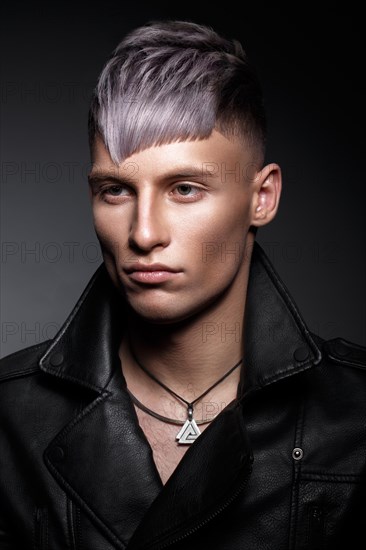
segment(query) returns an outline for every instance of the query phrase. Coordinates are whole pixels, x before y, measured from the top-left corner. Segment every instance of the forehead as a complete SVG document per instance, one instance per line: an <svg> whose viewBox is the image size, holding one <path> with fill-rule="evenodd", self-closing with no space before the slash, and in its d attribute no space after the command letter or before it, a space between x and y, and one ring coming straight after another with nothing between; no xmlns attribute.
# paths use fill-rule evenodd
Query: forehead
<svg viewBox="0 0 366 550"><path fill-rule="evenodd" d="M247 170L253 171L254 159L252 150L237 138L227 138L215 129L209 138L197 140L179 141L149 147L133 154L118 165L113 162L101 138L97 136L92 148L92 175L111 173L109 175L118 177L137 174L152 177L159 177L175 171L189 175L192 171L210 175L220 174L224 171L239 170L243 175Z"/></svg>

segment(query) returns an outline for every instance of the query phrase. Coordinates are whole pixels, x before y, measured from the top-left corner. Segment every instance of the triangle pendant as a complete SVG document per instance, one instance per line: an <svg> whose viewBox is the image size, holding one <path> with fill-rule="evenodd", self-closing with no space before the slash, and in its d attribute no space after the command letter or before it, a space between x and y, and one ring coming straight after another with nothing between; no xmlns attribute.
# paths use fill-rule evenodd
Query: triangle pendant
<svg viewBox="0 0 366 550"><path fill-rule="evenodd" d="M198 437L201 433L194 419L190 420L188 418L177 435L176 438L179 444L192 444Z"/></svg>

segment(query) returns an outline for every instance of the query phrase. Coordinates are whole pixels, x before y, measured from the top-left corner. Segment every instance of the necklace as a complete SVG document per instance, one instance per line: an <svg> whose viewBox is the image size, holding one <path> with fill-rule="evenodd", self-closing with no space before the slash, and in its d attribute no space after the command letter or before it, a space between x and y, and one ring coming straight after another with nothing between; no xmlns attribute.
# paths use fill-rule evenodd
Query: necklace
<svg viewBox="0 0 366 550"><path fill-rule="evenodd" d="M242 363L242 358L228 371L218 380L194 400L190 402L185 399L172 390L159 380L148 370L140 362L137 358L131 345L130 346L131 355L138 366L152 379L172 395L187 405L187 420L183 422L178 420L169 418L158 414L144 405L128 390L127 390L133 401L138 407L161 421L169 423L182 425L182 427L176 436L176 439L179 444L190 444L194 442L201 433L197 425L208 423L212 420L200 421L197 422L193 417L193 405L197 402L227 377Z"/></svg>
<svg viewBox="0 0 366 550"><path fill-rule="evenodd" d="M150 409L146 406L142 404L130 390L126 388L128 393L135 404L142 410L152 416L164 422L169 423L176 425L184 425L187 421L170 418L162 415ZM199 425L210 423L216 416L212 418L213 419L196 421L196 424Z"/></svg>

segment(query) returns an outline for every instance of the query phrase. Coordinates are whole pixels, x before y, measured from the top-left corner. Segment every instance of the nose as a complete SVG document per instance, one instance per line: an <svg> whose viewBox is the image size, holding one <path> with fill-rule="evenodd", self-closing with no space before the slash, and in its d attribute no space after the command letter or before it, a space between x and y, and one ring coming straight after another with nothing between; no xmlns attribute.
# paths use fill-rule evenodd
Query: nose
<svg viewBox="0 0 366 550"><path fill-rule="evenodd" d="M154 196L153 191L147 190L138 195L135 202L135 206L133 210L129 238L129 243L132 248L142 250L147 252L156 247L165 247L170 243L168 225L165 212L163 198Z"/></svg>

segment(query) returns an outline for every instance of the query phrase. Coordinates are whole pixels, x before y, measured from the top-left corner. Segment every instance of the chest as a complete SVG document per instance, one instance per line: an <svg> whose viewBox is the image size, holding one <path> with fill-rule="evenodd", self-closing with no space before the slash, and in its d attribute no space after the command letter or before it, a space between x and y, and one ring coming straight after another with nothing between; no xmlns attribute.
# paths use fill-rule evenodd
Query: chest
<svg viewBox="0 0 366 550"><path fill-rule="evenodd" d="M163 484L165 484L174 471L189 448L191 444L178 444L176 437L182 426L162 422L137 409L137 414L140 426L152 450L153 459ZM208 424L199 426L201 433Z"/></svg>

